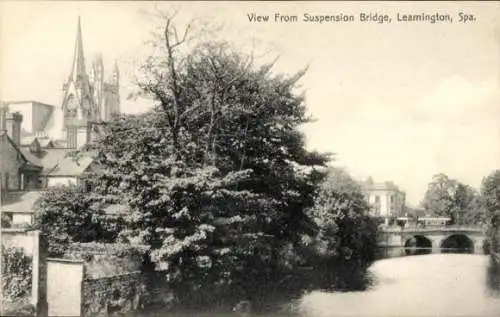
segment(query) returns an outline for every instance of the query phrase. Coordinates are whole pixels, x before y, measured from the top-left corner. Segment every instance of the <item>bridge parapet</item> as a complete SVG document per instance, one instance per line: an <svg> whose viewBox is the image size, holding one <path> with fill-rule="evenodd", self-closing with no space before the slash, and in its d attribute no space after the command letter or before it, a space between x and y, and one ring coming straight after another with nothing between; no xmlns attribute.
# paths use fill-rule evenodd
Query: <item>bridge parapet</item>
<svg viewBox="0 0 500 317"><path fill-rule="evenodd" d="M378 242L381 247L405 247L409 240L419 236L422 239L429 240L432 247L433 253L439 253L444 242L452 236L465 236L473 244L474 252L477 253L483 253L486 236L486 231L483 227L461 226L448 226L444 227L435 227L419 228L415 227L405 228L396 227L388 228L381 228L378 233Z"/></svg>
<svg viewBox="0 0 500 317"><path fill-rule="evenodd" d="M486 230L481 227L475 227L453 226L449 226L445 227L420 228L412 227L414 228L383 228L380 232L387 233L397 233L401 234L406 233L421 233L440 232L447 233L451 232L470 233L484 233Z"/></svg>

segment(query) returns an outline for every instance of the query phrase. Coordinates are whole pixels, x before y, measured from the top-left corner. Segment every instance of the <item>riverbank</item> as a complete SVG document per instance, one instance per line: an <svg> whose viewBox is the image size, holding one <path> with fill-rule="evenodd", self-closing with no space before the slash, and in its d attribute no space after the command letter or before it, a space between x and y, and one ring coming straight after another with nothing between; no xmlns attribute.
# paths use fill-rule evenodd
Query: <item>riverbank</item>
<svg viewBox="0 0 500 317"><path fill-rule="evenodd" d="M375 262L368 268L364 280L365 286L357 290L343 291L312 290L302 294L297 298L282 299L274 303L275 311L270 310L258 312L254 311L243 316L254 317L376 317L434 317L438 316L455 317L498 317L500 313L500 293L492 289L490 258L485 255L463 254L430 254L382 259ZM227 309L177 309L135 313L126 317L161 317L165 316L182 317L210 317L214 316L231 317L242 315ZM277 309L282 306L283 310Z"/></svg>

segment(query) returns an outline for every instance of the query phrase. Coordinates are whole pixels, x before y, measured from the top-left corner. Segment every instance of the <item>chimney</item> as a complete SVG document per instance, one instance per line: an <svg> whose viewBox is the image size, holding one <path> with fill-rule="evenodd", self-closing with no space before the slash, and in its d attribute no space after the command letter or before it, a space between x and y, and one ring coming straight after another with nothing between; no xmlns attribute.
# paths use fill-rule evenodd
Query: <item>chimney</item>
<svg viewBox="0 0 500 317"><path fill-rule="evenodd" d="M20 146L21 140L21 128L23 117L21 113L17 112L13 113L7 113L6 118L6 129L9 136L14 143L18 146Z"/></svg>
<svg viewBox="0 0 500 317"><path fill-rule="evenodd" d="M6 105L2 103L0 105L0 131L3 131L7 129L6 126L6 120L7 112L8 110Z"/></svg>

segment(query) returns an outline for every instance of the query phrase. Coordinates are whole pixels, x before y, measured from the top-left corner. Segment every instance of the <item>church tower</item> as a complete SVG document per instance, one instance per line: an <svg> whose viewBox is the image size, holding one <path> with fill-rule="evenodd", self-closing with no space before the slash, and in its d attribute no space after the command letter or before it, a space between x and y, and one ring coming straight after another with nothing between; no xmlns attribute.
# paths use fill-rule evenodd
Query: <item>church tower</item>
<svg viewBox="0 0 500 317"><path fill-rule="evenodd" d="M72 148L78 148L84 145L87 139L88 122L96 119L96 107L93 95L93 89L90 82L90 79L86 72L83 45L80 17L78 18L77 33L75 45L73 62L70 75L63 87L62 111L63 115L63 135L66 139L67 147Z"/></svg>
<svg viewBox="0 0 500 317"><path fill-rule="evenodd" d="M103 121L108 121L112 119L116 115L120 113L120 104L119 87L119 83L120 75L118 66L115 60L112 73L108 81L104 84L103 97L101 108L101 117Z"/></svg>
<svg viewBox="0 0 500 317"><path fill-rule="evenodd" d="M93 95L95 106L95 112L94 114L97 119L102 119L101 115L101 111L103 102L104 76L104 66L101 54L97 54L93 62L91 71L94 75L94 79L92 83L93 89Z"/></svg>
<svg viewBox="0 0 500 317"><path fill-rule="evenodd" d="M102 56L97 54L90 66L89 72L87 75L84 54L81 25L80 18L78 18L77 33L74 51L74 55L72 67L70 75L63 87L63 98L61 107L63 115L63 135L65 139L67 148L79 148L92 140L100 122L111 120L113 116L120 113L119 80L120 75L117 63L115 62L110 78L106 81L104 75L104 65Z"/></svg>

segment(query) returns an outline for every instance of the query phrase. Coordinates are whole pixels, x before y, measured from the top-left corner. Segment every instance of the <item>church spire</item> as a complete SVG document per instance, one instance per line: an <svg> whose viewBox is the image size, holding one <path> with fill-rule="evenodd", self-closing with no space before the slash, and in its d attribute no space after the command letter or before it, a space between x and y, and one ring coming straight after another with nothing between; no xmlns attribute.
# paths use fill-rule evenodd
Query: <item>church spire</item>
<svg viewBox="0 0 500 317"><path fill-rule="evenodd" d="M74 52L74 56L71 74L70 76L72 80L76 82L86 77L86 73L84 56L83 45L81 26L81 20L79 15L78 20L77 33Z"/></svg>

